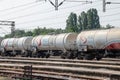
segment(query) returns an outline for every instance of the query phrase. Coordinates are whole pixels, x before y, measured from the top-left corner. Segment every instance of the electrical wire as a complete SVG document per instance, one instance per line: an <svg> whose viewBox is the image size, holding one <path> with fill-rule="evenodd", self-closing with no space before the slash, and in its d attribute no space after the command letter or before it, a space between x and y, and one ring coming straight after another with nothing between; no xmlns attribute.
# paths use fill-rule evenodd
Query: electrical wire
<svg viewBox="0 0 120 80"><path fill-rule="evenodd" d="M100 16L102 17L111 16L117 14L118 14L120 13L117 13L108 15ZM26 15L24 16L20 16L16 18L25 17L26 17ZM71 8L70 6L69 8ZM47 11L46 13L48 13ZM64 9L65 9L65 8L64 7ZM50 10L50 12L51 12L51 11ZM44 12L43 13L44 15ZM41 13L40 12L40 14L41 14ZM31 14L30 13L30 15L31 15ZM14 19L15 19L15 18L14 17ZM36 21L37 21L37 20L36 19Z"/></svg>
<svg viewBox="0 0 120 80"><path fill-rule="evenodd" d="M54 25L55 27L55 25L59 26L61 24L66 23L63 21L58 21L60 22L56 22L44 24L36 25L32 25L32 29L34 27L40 26L38 27L46 27L47 25L51 26ZM22 27L22 26L21 25L21 27ZM26 27L27 27L27 26L26 25ZM29 27L30 29L30 26Z"/></svg>
<svg viewBox="0 0 120 80"><path fill-rule="evenodd" d="M31 13L29 14L24 15L20 16L7 19L8 20L20 18L22 18L35 15L45 14L51 12L53 12L53 10L51 10L44 12L40 10L41 11ZM69 8L78 7L86 4L80 4L82 5L78 5L66 7L60 8L60 10L68 9Z"/></svg>
<svg viewBox="0 0 120 80"><path fill-rule="evenodd" d="M118 13L115 13L107 15L100 16L101 18L104 17L102 18L110 16L115 16L120 15L120 12L116 12Z"/></svg>
<svg viewBox="0 0 120 80"><path fill-rule="evenodd" d="M21 7L27 6L32 4L36 2L34 1L24 4L13 7L0 10L0 12L2 12L10 10Z"/></svg>
<svg viewBox="0 0 120 80"><path fill-rule="evenodd" d="M43 3L39 4L32 4L29 6L25 6L24 8L22 7L21 9L17 9L8 13L4 14L0 14L1 16L5 16L12 13L16 14L14 13L19 13L20 11L24 11L34 7L37 7L43 4Z"/></svg>
<svg viewBox="0 0 120 80"><path fill-rule="evenodd" d="M19 23L16 24L23 24L26 23L24 24L34 22L42 21L46 20L44 21L48 20L46 21L51 20L52 20L60 18L64 18L65 15L60 16L56 17L51 16L50 18L46 18L34 20L27 21ZM72 7L67 7L67 8L71 8ZM61 14L67 13L65 12ZM61 8L64 9L65 9L65 8ZM75 6L71 6L73 7ZM79 5L78 4L78 6L79 6ZM60 8L60 10L61 10L61 9Z"/></svg>

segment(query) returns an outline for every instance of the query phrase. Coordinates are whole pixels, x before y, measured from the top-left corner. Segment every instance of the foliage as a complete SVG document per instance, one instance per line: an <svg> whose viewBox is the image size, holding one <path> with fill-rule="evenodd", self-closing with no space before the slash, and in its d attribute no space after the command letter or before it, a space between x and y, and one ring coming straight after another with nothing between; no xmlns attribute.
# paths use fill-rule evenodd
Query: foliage
<svg viewBox="0 0 120 80"><path fill-rule="evenodd" d="M87 11L87 15L88 23L88 29L96 29L100 28L99 17L97 13L97 10L95 9L91 9Z"/></svg>
<svg viewBox="0 0 120 80"><path fill-rule="evenodd" d="M109 24L107 24L106 27L108 29L113 28L115 27Z"/></svg>
<svg viewBox="0 0 120 80"><path fill-rule="evenodd" d="M88 29L87 26L88 22L87 24L88 20L87 19L87 15L84 11L80 14L82 15L79 15L78 19L78 23L79 31L83 30Z"/></svg>
<svg viewBox="0 0 120 80"><path fill-rule="evenodd" d="M77 15L75 13L71 13L68 18L66 22L66 28L67 32L79 32L83 30L97 29L102 27L100 27L99 17L96 9L89 9L86 14L84 11L78 16L78 18L77 20Z"/></svg>
<svg viewBox="0 0 120 80"><path fill-rule="evenodd" d="M44 35L49 34L57 34L65 32L65 30L59 29L51 29L53 28L46 29L46 27L42 28L37 27L39 28L37 28L32 31L28 31L26 32L23 30L15 30L14 35L13 37L13 33L11 34L5 35L5 38L17 37L30 36Z"/></svg>
<svg viewBox="0 0 120 80"><path fill-rule="evenodd" d="M75 13L71 13L66 21L66 31L69 32L78 32L77 21L77 15Z"/></svg>
<svg viewBox="0 0 120 80"><path fill-rule="evenodd" d="M21 37L25 35L25 31L23 30L15 30L15 32L7 35L5 35L5 38L17 37Z"/></svg>
<svg viewBox="0 0 120 80"><path fill-rule="evenodd" d="M86 12L83 11L78 17L77 19L77 14L72 12L68 17L68 19L66 21L66 26L65 30L59 29L51 29L53 28L46 29L46 27L42 28L39 28L39 25L38 28L34 29L33 31L29 31L25 32L24 30L15 30L15 32L11 34L5 35L6 39L8 37L15 37L30 36L44 35L47 34L57 34L65 32L78 32L76 33L83 31L81 30L85 30L96 29L101 28L99 20L99 16L98 15L97 10L92 8L93 9L90 9ZM105 26L108 28L112 28L112 26L110 25Z"/></svg>

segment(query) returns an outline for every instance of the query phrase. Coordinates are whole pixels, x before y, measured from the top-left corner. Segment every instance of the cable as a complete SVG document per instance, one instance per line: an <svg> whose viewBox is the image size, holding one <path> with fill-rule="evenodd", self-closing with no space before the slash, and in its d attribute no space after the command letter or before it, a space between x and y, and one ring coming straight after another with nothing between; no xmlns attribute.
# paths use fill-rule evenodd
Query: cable
<svg viewBox="0 0 120 80"><path fill-rule="evenodd" d="M3 33L3 30L5 34L6 32L9 33L9 32L1 27L0 28L2 31Z"/></svg>
<svg viewBox="0 0 120 80"><path fill-rule="evenodd" d="M27 7L21 9L17 9L8 13L2 15L0 14L2 16L9 15L7 14L13 13L17 13L21 11L23 11L27 9L31 9L29 8L33 7L31 8L39 6L40 4L35 5L37 4L33 4L29 6L25 6ZM43 4L42 2L41 4Z"/></svg>
<svg viewBox="0 0 120 80"><path fill-rule="evenodd" d="M58 19L64 18L63 15L62 16L56 17L52 18L54 17L40 19L27 21L19 23L16 24L19 25L28 23L35 22L41 22L45 20L46 21L52 20L50 21L60 18Z"/></svg>
<svg viewBox="0 0 120 80"><path fill-rule="evenodd" d="M20 17L17 18L23 17L25 16L20 16ZM31 7L34 5L30 6ZM70 6L69 8L71 8ZM28 15L24 15L26 16ZM24 10L25 10L25 9L24 8ZM31 14L30 13L30 15L31 15ZM9 20L9 19L8 18L8 20Z"/></svg>
<svg viewBox="0 0 120 80"><path fill-rule="evenodd" d="M49 10L45 12L41 11L41 10L37 12L35 12L25 15L20 16L7 19L8 20L10 20L20 18L31 16L36 15L46 14L47 12L47 14L53 12L55 10L51 9L53 10ZM60 8L63 9L67 9L65 8ZM67 7L70 8L72 7Z"/></svg>
<svg viewBox="0 0 120 80"><path fill-rule="evenodd" d="M115 16L119 14L120 14L120 12L116 13L115 13L107 15L99 16L102 17L113 16Z"/></svg>
<svg viewBox="0 0 120 80"><path fill-rule="evenodd" d="M42 21L46 19L40 19L38 20L33 20L25 22L19 23L18 22L19 25L25 23L31 22L35 22L41 20ZM71 8L72 7L67 7L67 8ZM49 18L49 19L53 19L54 18ZM82 5L77 5L80 6ZM65 9L66 9L66 8L62 8ZM61 16L60 18L62 18ZM58 17L57 18L58 20ZM48 19L47 19L47 20L48 20Z"/></svg>
<svg viewBox="0 0 120 80"><path fill-rule="evenodd" d="M47 20L48 22L48 20L52 20L60 18L64 18L65 15L61 15L63 16L55 17L53 19L53 16L49 18L46 18L34 20L27 21L19 23L16 24L25 24L23 23L27 24L25 23L35 22ZM65 9L64 7L63 9ZM72 7L73 7L73 6L72 5ZM68 7L67 6L67 8L68 8ZM70 7L69 6L69 8L70 8Z"/></svg>
<svg viewBox="0 0 120 80"><path fill-rule="evenodd" d="M64 7L64 9L65 9L65 8ZM26 16L26 15L25 14L25 16ZM21 17L21 16L20 15L20 17ZM35 19L35 21L36 21L36 20Z"/></svg>
<svg viewBox="0 0 120 80"><path fill-rule="evenodd" d="M16 17L7 19L8 20L14 19L21 18L33 15L35 14L35 15L39 14L43 14L48 13L53 11L54 10L50 10L46 12L43 12L41 11L32 13L25 15ZM75 7L81 6L86 4L80 4L82 5L79 5L75 6L77 5L68 7L61 8L61 9L65 9Z"/></svg>
<svg viewBox="0 0 120 80"><path fill-rule="evenodd" d="M105 21L105 20L102 22L109 22L120 21L120 19L114 19L110 20Z"/></svg>
<svg viewBox="0 0 120 80"><path fill-rule="evenodd" d="M88 0L85 1L81 0L83 1L75 0L66 0L64 1L71 2L81 2L92 3L92 1L88 1Z"/></svg>
<svg viewBox="0 0 120 80"><path fill-rule="evenodd" d="M48 13L54 11L52 10L48 10L50 11L42 12L40 11L31 13L29 14L24 15L20 16L7 19L7 20L18 19L16 18L21 18L33 15L37 15L38 13L43 14Z"/></svg>
<svg viewBox="0 0 120 80"><path fill-rule="evenodd" d="M17 8L30 5L34 3L36 3L34 2L36 1L32 2L20 5L13 7L0 10L0 12L6 11Z"/></svg>
<svg viewBox="0 0 120 80"><path fill-rule="evenodd" d="M50 23L46 24L36 25L32 26L32 27L36 26L34 27L38 26L47 27L44 25L50 25L48 26L57 24L58 25L62 23L66 23L63 21L61 21L59 22ZM30 27L30 26L29 25L29 27Z"/></svg>

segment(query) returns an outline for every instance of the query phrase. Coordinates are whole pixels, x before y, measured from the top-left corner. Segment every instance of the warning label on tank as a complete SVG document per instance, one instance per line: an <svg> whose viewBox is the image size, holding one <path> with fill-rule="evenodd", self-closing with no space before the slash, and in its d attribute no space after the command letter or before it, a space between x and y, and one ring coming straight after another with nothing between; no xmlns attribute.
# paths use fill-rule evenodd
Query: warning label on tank
<svg viewBox="0 0 120 80"><path fill-rule="evenodd" d="M83 37L80 37L81 42L84 44L88 41L87 40L86 38L82 36Z"/></svg>
<svg viewBox="0 0 120 80"><path fill-rule="evenodd" d="M42 42L43 47L44 46L48 46L49 43L47 39L43 39Z"/></svg>

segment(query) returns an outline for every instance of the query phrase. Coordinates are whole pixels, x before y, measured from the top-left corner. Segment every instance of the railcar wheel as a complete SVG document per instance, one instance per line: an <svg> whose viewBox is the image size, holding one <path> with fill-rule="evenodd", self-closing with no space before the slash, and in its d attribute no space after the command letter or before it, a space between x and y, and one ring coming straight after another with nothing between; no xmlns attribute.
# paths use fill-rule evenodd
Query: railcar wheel
<svg viewBox="0 0 120 80"><path fill-rule="evenodd" d="M21 54L22 57L28 57L28 53L26 51L22 51Z"/></svg>
<svg viewBox="0 0 120 80"><path fill-rule="evenodd" d="M11 55L11 56L15 57L16 56L16 52L12 52Z"/></svg>
<svg viewBox="0 0 120 80"><path fill-rule="evenodd" d="M65 56L64 57L62 53L61 58L63 59L67 58Z"/></svg>
<svg viewBox="0 0 120 80"><path fill-rule="evenodd" d="M66 52L66 58L69 59L75 59L76 57L76 56L75 52Z"/></svg>
<svg viewBox="0 0 120 80"><path fill-rule="evenodd" d="M36 57L38 57L38 51L36 47L32 47L31 52L31 56L35 58Z"/></svg>
<svg viewBox="0 0 120 80"><path fill-rule="evenodd" d="M77 59L82 60L83 60L83 56L79 53L78 52Z"/></svg>
<svg viewBox="0 0 120 80"><path fill-rule="evenodd" d="M71 59L72 58L71 53L68 52L66 57L67 59Z"/></svg>
<svg viewBox="0 0 120 80"><path fill-rule="evenodd" d="M63 53L61 55L62 60L63 59L65 59L67 55L67 52Z"/></svg>
<svg viewBox="0 0 120 80"><path fill-rule="evenodd" d="M2 51L1 56L6 56L6 53L3 53Z"/></svg>
<svg viewBox="0 0 120 80"><path fill-rule="evenodd" d="M71 55L73 60L74 59L77 57L77 52L73 52Z"/></svg>
<svg viewBox="0 0 120 80"><path fill-rule="evenodd" d="M46 58L49 58L50 56L50 54L46 54Z"/></svg>
<svg viewBox="0 0 120 80"><path fill-rule="evenodd" d="M84 60L93 60L95 58L94 54L86 54L84 58L86 59Z"/></svg>
<svg viewBox="0 0 120 80"><path fill-rule="evenodd" d="M37 57L37 55L36 57L37 53L32 53L32 57L35 57L33 58Z"/></svg>
<svg viewBox="0 0 120 80"><path fill-rule="evenodd" d="M96 60L101 60L103 58L103 54L100 54L100 53L96 55Z"/></svg>
<svg viewBox="0 0 120 80"><path fill-rule="evenodd" d="M5 56L5 52L6 52L4 48L1 48L1 56Z"/></svg>
<svg viewBox="0 0 120 80"><path fill-rule="evenodd" d="M39 53L41 54L41 58L45 58L46 57L46 53Z"/></svg>

